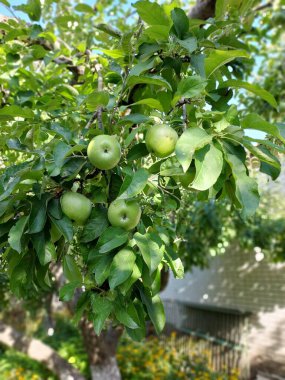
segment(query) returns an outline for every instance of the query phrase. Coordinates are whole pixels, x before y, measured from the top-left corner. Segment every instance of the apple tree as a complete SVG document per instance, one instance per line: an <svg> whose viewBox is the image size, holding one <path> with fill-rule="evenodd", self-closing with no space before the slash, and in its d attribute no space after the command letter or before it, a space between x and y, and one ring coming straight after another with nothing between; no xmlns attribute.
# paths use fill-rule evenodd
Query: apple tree
<svg viewBox="0 0 285 380"><path fill-rule="evenodd" d="M283 125L275 125L238 107L234 96L236 90L248 91L262 98L272 109L277 108L276 100L271 94L257 85L239 79L238 65L251 60L250 48L240 37L250 26L253 1L216 2L216 19L203 20L192 19L174 2L163 4L142 0L135 3L132 11L122 17L110 1L102 1L93 8L86 4L78 3L47 1L42 5L38 0L31 0L14 9L28 14L28 23L17 17L7 18L0 23L1 149L0 206L1 270L8 280L12 291L18 297L38 297L54 288L54 266L62 268L66 282L59 290L60 300L70 303L76 301L74 321L82 325L94 379L119 378L114 360L115 351L106 343L120 334L121 325L132 339L142 339L146 333L146 321L151 321L158 334L164 329L165 317L159 294L163 270L170 268L177 278L183 278L183 266L178 254L178 240L176 234L177 213L189 191L198 201L228 199L244 219L254 215L259 203L258 185L247 169L247 151L261 160L260 170L276 178L280 171L280 163L264 139L257 148L243 130L252 128L264 131L285 144L285 131ZM107 22L103 22L102 9L105 5L109 16Z"/></svg>

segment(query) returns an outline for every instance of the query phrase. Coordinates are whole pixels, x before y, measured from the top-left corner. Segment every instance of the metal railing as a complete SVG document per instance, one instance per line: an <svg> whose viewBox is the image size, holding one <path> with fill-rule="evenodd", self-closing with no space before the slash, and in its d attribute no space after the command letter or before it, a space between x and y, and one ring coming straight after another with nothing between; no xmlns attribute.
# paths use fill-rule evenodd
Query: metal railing
<svg viewBox="0 0 285 380"><path fill-rule="evenodd" d="M185 335L185 339L178 339L179 348L186 354L190 349L191 344L186 336L191 336L195 342L195 346L202 352L208 352L211 365L213 369L219 371L223 370L229 373L233 370L239 370L241 379L249 379L249 362L247 359L247 346L248 324L250 313L230 309L198 304L179 302L181 301L164 300L167 324L170 331L175 330Z"/></svg>

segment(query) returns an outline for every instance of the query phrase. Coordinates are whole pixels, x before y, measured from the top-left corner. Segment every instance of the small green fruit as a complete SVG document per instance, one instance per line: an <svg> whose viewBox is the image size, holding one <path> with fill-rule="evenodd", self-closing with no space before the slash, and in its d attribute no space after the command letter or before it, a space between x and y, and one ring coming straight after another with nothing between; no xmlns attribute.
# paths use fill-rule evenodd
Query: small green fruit
<svg viewBox="0 0 285 380"><path fill-rule="evenodd" d="M65 215L69 218L75 221L78 225L83 225L89 217L91 213L92 208L92 204L90 200L85 196L79 193L69 191L63 194L60 200L62 210Z"/></svg>
<svg viewBox="0 0 285 380"><path fill-rule="evenodd" d="M87 154L90 161L96 168L103 170L109 170L113 168L117 165L120 160L121 154L121 149L120 145L115 136L105 135L98 135L92 139L88 146L87 150Z"/></svg>
<svg viewBox="0 0 285 380"><path fill-rule="evenodd" d="M152 126L148 129L146 135L145 140L147 148L150 153L154 153L158 158L164 158L168 156L174 152L176 143L178 139L178 136L175 130L169 126L165 125L160 124Z"/></svg>
<svg viewBox="0 0 285 380"><path fill-rule="evenodd" d="M116 227L120 227L125 229L130 230L136 227L140 220L141 214L141 210L138 203L135 201L128 201L117 199L111 203L108 209L108 218L111 225Z"/></svg>

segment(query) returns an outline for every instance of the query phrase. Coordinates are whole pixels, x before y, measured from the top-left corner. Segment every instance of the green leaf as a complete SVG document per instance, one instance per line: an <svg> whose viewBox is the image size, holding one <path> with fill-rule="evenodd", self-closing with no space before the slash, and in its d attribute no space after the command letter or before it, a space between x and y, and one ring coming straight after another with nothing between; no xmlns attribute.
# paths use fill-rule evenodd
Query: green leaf
<svg viewBox="0 0 285 380"><path fill-rule="evenodd" d="M172 89L171 85L162 77L157 75L140 75L136 76L134 75L128 77L127 84L128 87L132 87L136 85L137 84L146 84L155 85L167 88L168 89L171 91Z"/></svg>
<svg viewBox="0 0 285 380"><path fill-rule="evenodd" d="M215 10L215 15L218 20L220 19L224 19L227 11L231 2L233 2L230 0L218 0L216 1Z"/></svg>
<svg viewBox="0 0 285 380"><path fill-rule="evenodd" d="M32 110L28 108L24 108L16 105L12 105L10 106L6 106L0 109L0 120L3 119L8 119L6 120L13 119L16 117L21 117L25 119L30 119L34 118L34 114Z"/></svg>
<svg viewBox="0 0 285 380"><path fill-rule="evenodd" d="M139 289L142 301L145 305L146 307L151 320L155 328L157 334L161 333L165 325L165 314L163 305L159 296L157 295L151 298L150 296L146 294L142 288Z"/></svg>
<svg viewBox="0 0 285 380"><path fill-rule="evenodd" d="M82 282L82 276L80 271L73 257L69 255L65 255L63 261L63 272L65 277L71 282L76 282L79 284L83 283Z"/></svg>
<svg viewBox="0 0 285 380"><path fill-rule="evenodd" d="M77 4L74 9L79 12L85 13L89 13L94 15L95 13L94 9L89 5L88 4L80 3L81 4Z"/></svg>
<svg viewBox="0 0 285 380"><path fill-rule="evenodd" d="M206 75L207 77L211 76L214 72L222 66L237 58L249 58L249 56L247 52L242 50L213 50L205 60L205 67Z"/></svg>
<svg viewBox="0 0 285 380"><path fill-rule="evenodd" d="M10 3L6 0L1 0L0 3L4 4L5 6L10 7Z"/></svg>
<svg viewBox="0 0 285 380"><path fill-rule="evenodd" d="M56 227L62 234L67 241L71 242L73 238L73 226L71 221L68 217L64 216L60 219L57 219L51 216L50 218L55 225Z"/></svg>
<svg viewBox="0 0 285 380"><path fill-rule="evenodd" d="M202 191L206 190L213 186L216 182L222 171L223 165L223 153L212 144L209 144L195 153L195 159L196 175L192 184L191 183L191 188Z"/></svg>
<svg viewBox="0 0 285 380"><path fill-rule="evenodd" d="M166 251L165 252L165 258L175 277L175 278L180 279L184 278L184 268L183 264L181 260L177 254L171 247L167 247Z"/></svg>
<svg viewBox="0 0 285 380"><path fill-rule="evenodd" d="M57 198L52 198L48 203L48 211L49 215L50 215L56 219L60 219L64 216L63 215L60 204L60 200Z"/></svg>
<svg viewBox="0 0 285 380"><path fill-rule="evenodd" d="M35 249L41 265L43 266L49 263L57 258L56 251L54 244L50 241L46 241L45 235L43 231L33 235L32 239L32 243Z"/></svg>
<svg viewBox="0 0 285 380"><path fill-rule="evenodd" d="M178 160L177 161L177 157L173 156L165 160L160 166L160 175L163 176L168 176L183 175L184 173L182 168Z"/></svg>
<svg viewBox="0 0 285 380"><path fill-rule="evenodd" d="M53 155L55 164L56 167L53 170L51 174L51 176L55 176L59 175L60 171L60 170L66 161L66 155L69 151L71 148L71 147L62 141L59 141L55 146L53 151Z"/></svg>
<svg viewBox="0 0 285 380"><path fill-rule="evenodd" d="M118 122L119 125L125 125L126 123L131 124L140 124L149 121L149 117L145 115L136 113L133 113L131 114L121 118L120 119ZM133 134L135 135L136 133L140 132L140 131L143 126L141 126L137 129L132 131L130 135L126 138L125 145L127 147L133 139L133 136L132 138L128 137Z"/></svg>
<svg viewBox="0 0 285 380"><path fill-rule="evenodd" d="M188 33L189 29L189 19L185 12L182 9L178 8L174 8L171 12L171 17L173 22L174 28L179 39L183 39L184 35Z"/></svg>
<svg viewBox="0 0 285 380"><path fill-rule="evenodd" d="M95 25L95 28L100 30L112 36L117 38L121 38L122 34L117 28L115 28L108 24L100 23Z"/></svg>
<svg viewBox="0 0 285 380"><path fill-rule="evenodd" d="M69 282L62 286L59 291L59 300L63 302L67 302L71 300L73 297L76 289L80 284L76 282Z"/></svg>
<svg viewBox="0 0 285 380"><path fill-rule="evenodd" d="M243 218L248 218L254 214L259 204L259 199L258 186L256 180L248 176L245 164L245 156L244 151L242 147L235 147L229 144L223 143L226 148L224 151L226 160L230 165L235 182L235 194L240 204L241 208L241 214Z"/></svg>
<svg viewBox="0 0 285 380"><path fill-rule="evenodd" d="M28 221L28 216L22 216L11 229L9 233L8 241L11 247L15 250L20 253L22 252L22 248L21 241L26 225Z"/></svg>
<svg viewBox="0 0 285 380"><path fill-rule="evenodd" d="M149 60L139 62L139 63L132 67L132 68L129 73L129 77L134 76L138 76L142 73L154 67L155 63L155 58L151 57L153 58L147 59Z"/></svg>
<svg viewBox="0 0 285 380"><path fill-rule="evenodd" d="M131 105L131 106L136 105L146 105L150 107L158 110L162 112L163 112L163 108L161 104L157 99L151 98L144 98L146 99L142 99L132 104Z"/></svg>
<svg viewBox="0 0 285 380"><path fill-rule="evenodd" d="M120 49L111 49L113 50L106 49L102 49L102 52L106 54L106 55L111 57L112 58L116 59L123 58L125 57L125 53L124 50Z"/></svg>
<svg viewBox="0 0 285 380"><path fill-rule="evenodd" d="M162 259L165 247L162 241L157 234L153 233L148 233L143 235L138 232L134 233L134 239L142 255L143 259L147 265L149 269L151 274L156 270Z"/></svg>
<svg viewBox="0 0 285 380"><path fill-rule="evenodd" d="M172 106L175 106L178 100L182 98L189 98L196 97L202 94L207 84L206 80L199 76L191 76L183 79L179 82L177 90L172 101Z"/></svg>
<svg viewBox="0 0 285 380"><path fill-rule="evenodd" d="M14 6L14 9L19 10L27 14L32 21L39 21L41 17L41 4L40 0L28 0L27 4L17 5L19 6Z"/></svg>
<svg viewBox="0 0 285 380"><path fill-rule="evenodd" d="M106 253L124 244L128 239L128 232L121 228L117 227L108 227L102 234L99 239L96 247L99 249L99 253Z"/></svg>
<svg viewBox="0 0 285 380"><path fill-rule="evenodd" d="M146 146L147 145L143 143L139 143L139 144L134 145L129 151L127 155L127 160L131 162L135 160L139 159L148 155L149 155L149 152Z"/></svg>
<svg viewBox="0 0 285 380"><path fill-rule="evenodd" d="M131 329L127 327L126 326L126 330L129 336L134 340L140 342L146 335L145 313L142 303L137 300L135 303L133 303L129 304L127 309L128 313L132 318L138 325L139 327L135 329Z"/></svg>
<svg viewBox="0 0 285 380"><path fill-rule="evenodd" d="M87 107L89 111L93 112L94 111L99 107L106 107L109 101L109 93L106 91L94 91L94 92L88 95L85 101Z"/></svg>
<svg viewBox="0 0 285 380"><path fill-rule="evenodd" d="M141 168L134 173L128 186L118 198L121 199L127 199L132 198L139 194L145 187L147 183L149 176L149 174L147 170L143 168Z"/></svg>
<svg viewBox="0 0 285 380"><path fill-rule="evenodd" d="M158 26L162 25L169 26L170 22L162 6L155 2L153 3L149 1L145 0L144 0L136 2L133 6L136 8L139 15L141 19L149 25L158 25Z"/></svg>
<svg viewBox="0 0 285 380"><path fill-rule="evenodd" d="M261 145L259 146L255 146L243 139L242 141L244 146L255 156L261 161L262 170L261 171L271 176L273 180L276 180L280 174L281 170L281 166L280 162L277 157L276 157L265 147Z"/></svg>
<svg viewBox="0 0 285 380"><path fill-rule="evenodd" d="M184 40L177 39L178 44L188 51L189 54L191 54L197 49L198 45L197 46L197 41L196 37L190 37Z"/></svg>
<svg viewBox="0 0 285 380"><path fill-rule="evenodd" d="M192 54L191 57L191 64L194 68L197 73L203 78L206 78L205 65L205 59L207 57L203 54Z"/></svg>
<svg viewBox="0 0 285 380"><path fill-rule="evenodd" d="M29 226L28 233L33 234L33 233L37 233L43 230L46 221L47 201L47 197L50 197L48 196L44 196L40 199L36 198L33 199L32 206L29 218Z"/></svg>
<svg viewBox="0 0 285 380"><path fill-rule="evenodd" d="M248 91L253 93L261 98L265 101L267 102L273 107L277 109L278 107L276 100L273 95L258 85L256 85L245 82L238 80L231 79L229 80L224 82L218 87L220 88L231 87L238 88L242 88L248 90Z"/></svg>
<svg viewBox="0 0 285 380"><path fill-rule="evenodd" d="M121 307L117 307L119 308L115 308L114 312L116 317L120 323L121 323L125 326L131 329L135 329L139 327L138 325L128 313L128 311Z"/></svg>
<svg viewBox="0 0 285 380"><path fill-rule="evenodd" d="M97 206L93 208L90 216L86 224L85 224L81 238L81 242L86 243L94 240L98 238L107 228L109 224L107 216L107 209L103 207Z"/></svg>
<svg viewBox="0 0 285 380"><path fill-rule="evenodd" d="M92 308L93 312L95 315L93 319L93 323L95 331L98 336L101 332L104 326L104 324L106 320L110 315L113 310L114 307L113 302L108 299L97 294L92 294L91 303Z"/></svg>
<svg viewBox="0 0 285 380"><path fill-rule="evenodd" d="M169 36L169 26L159 25L153 25L144 30L144 34L148 36L151 39L160 42L164 41L166 42L168 40Z"/></svg>
<svg viewBox="0 0 285 380"><path fill-rule="evenodd" d="M124 248L117 253L114 257L111 265L109 277L109 281L110 289L113 290L117 286L121 284L129 278L133 272L134 266L136 259L136 255L132 250L128 248Z"/></svg>
<svg viewBox="0 0 285 380"><path fill-rule="evenodd" d="M186 130L180 137L177 142L175 150L176 155L178 160L182 166L185 173L187 171L191 163L195 150L200 149L207 144L211 142L212 138L207 132L202 129L197 127L193 127Z"/></svg>
<svg viewBox="0 0 285 380"><path fill-rule="evenodd" d="M243 119L242 118L241 124L242 128L247 129L252 129L262 131L281 140L284 144L285 142L285 126L283 125L272 124L268 122L261 118L258 114L253 113L248 115Z"/></svg>
<svg viewBox="0 0 285 380"><path fill-rule="evenodd" d="M133 271L131 275L125 282L121 284L119 288L121 293L124 295L126 295L126 294L131 287L141 276L141 272L139 268L136 264L134 264Z"/></svg>
<svg viewBox="0 0 285 380"><path fill-rule="evenodd" d="M113 259L112 255L105 254L97 257L95 261L95 269L94 267L95 278L97 285L100 286L105 282L109 275L110 271L111 264Z"/></svg>

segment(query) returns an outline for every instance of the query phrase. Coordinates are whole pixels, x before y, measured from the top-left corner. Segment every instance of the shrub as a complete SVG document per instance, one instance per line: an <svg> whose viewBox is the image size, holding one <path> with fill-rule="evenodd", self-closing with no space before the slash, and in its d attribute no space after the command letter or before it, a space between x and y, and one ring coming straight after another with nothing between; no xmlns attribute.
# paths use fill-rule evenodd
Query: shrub
<svg viewBox="0 0 285 380"><path fill-rule="evenodd" d="M225 372L216 372L211 368L210 359L210 353L206 350L199 352L197 344L193 343L189 337L189 351L187 354L183 353L179 339L174 336L160 339L155 337L152 337L142 342L134 342L124 337L119 347L117 357L122 374L123 380L208 380L238 380L238 371L233 371L230 375Z"/></svg>

